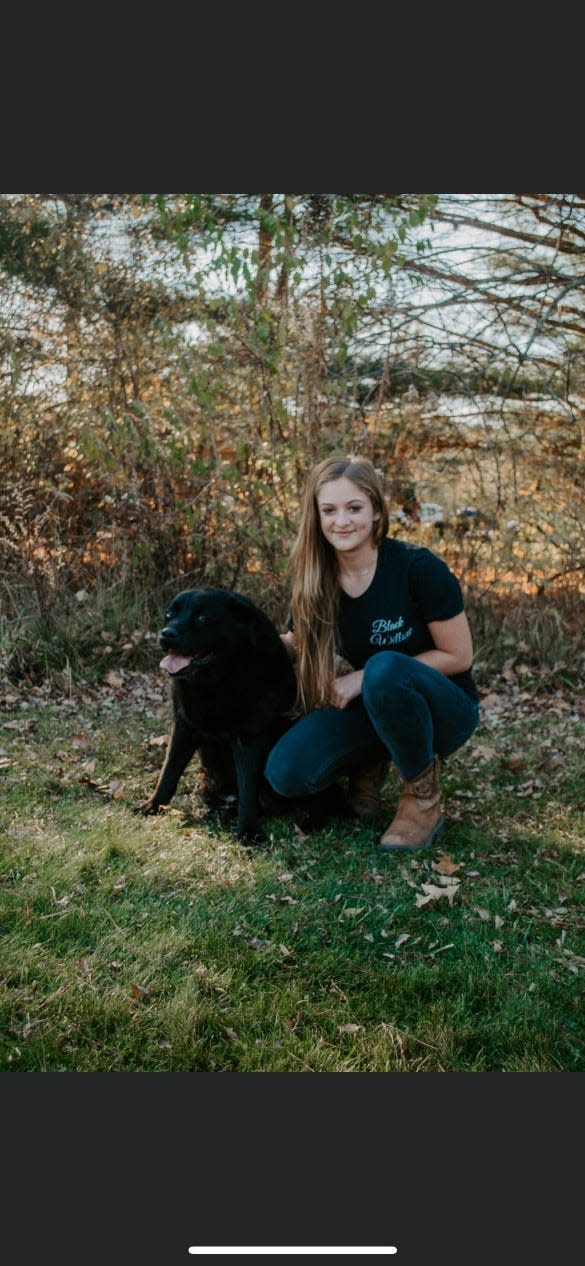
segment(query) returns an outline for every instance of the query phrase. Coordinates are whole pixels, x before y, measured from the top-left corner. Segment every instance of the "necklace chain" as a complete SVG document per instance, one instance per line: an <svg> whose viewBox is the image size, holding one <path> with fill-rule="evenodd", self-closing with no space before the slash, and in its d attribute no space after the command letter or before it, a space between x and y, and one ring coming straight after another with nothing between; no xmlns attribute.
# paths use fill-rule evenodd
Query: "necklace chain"
<svg viewBox="0 0 585 1266"><path fill-rule="evenodd" d="M353 576L349 573L344 573L347 578L352 579L359 577L367 576L374 568L374 563L367 568L357 573Z"/></svg>

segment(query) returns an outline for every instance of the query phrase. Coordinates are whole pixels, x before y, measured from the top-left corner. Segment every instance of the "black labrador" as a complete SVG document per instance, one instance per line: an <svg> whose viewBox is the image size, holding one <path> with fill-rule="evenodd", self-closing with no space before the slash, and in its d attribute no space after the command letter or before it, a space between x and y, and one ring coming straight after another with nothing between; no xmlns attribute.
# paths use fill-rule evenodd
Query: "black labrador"
<svg viewBox="0 0 585 1266"><path fill-rule="evenodd" d="M197 751L208 785L226 799L232 791L237 797L237 837L253 839L261 836L257 823L263 770L268 752L290 723L290 714L296 694L296 681L292 664L274 624L250 599L232 591L215 588L182 591L171 601L158 642L166 653L160 665L171 678L174 719L164 763L154 793L140 810L151 815L171 801L182 774Z"/></svg>

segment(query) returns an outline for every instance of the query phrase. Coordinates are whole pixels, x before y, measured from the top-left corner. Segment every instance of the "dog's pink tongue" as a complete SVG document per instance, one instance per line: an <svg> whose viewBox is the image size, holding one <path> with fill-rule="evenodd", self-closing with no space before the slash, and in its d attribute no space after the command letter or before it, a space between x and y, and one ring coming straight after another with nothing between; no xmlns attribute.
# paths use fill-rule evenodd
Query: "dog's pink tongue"
<svg viewBox="0 0 585 1266"><path fill-rule="evenodd" d="M167 656L161 661L159 666L164 669L170 674L175 674L188 665L191 661L191 657L187 657L180 655L171 655L173 654Z"/></svg>

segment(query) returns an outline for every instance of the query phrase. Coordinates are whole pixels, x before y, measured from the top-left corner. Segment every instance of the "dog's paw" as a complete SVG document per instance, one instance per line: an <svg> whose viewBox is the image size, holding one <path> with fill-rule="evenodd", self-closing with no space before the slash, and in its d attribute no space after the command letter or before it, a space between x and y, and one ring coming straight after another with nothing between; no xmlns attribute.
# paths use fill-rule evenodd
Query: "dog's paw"
<svg viewBox="0 0 585 1266"><path fill-rule="evenodd" d="M141 804L133 807L132 812L138 816L153 816L158 814L162 810L163 806L156 802L153 802L152 798Z"/></svg>
<svg viewBox="0 0 585 1266"><path fill-rule="evenodd" d="M258 847L265 847L270 844L270 838L264 830L259 826L255 826L250 829L236 832L236 836L239 842L245 847L257 848Z"/></svg>

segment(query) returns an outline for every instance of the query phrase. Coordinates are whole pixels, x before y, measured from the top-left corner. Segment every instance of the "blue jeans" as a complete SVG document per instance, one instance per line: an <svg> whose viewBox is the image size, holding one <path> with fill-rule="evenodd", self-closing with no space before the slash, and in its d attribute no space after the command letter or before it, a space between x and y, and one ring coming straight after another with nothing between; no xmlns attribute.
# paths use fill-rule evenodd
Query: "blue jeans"
<svg viewBox="0 0 585 1266"><path fill-rule="evenodd" d="M430 766L435 754L445 758L462 746L477 728L480 705L443 674L412 657L394 651L383 651L372 656L365 664L361 695L343 709L329 707L311 712L299 719L280 739L270 753L266 764L265 775L274 790L285 798L309 795L323 790L341 775L377 760L389 758L408 781Z"/></svg>

